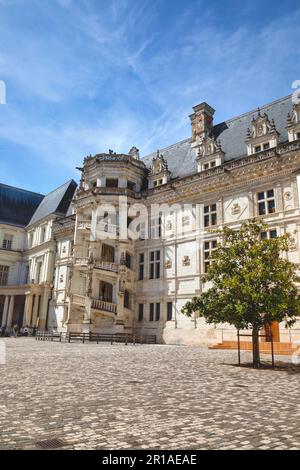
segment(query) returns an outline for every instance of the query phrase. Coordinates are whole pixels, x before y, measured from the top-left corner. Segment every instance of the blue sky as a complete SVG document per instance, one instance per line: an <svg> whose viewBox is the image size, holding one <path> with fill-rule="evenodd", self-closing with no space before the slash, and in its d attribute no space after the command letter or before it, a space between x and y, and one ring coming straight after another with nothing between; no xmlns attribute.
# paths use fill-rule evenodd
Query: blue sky
<svg viewBox="0 0 300 470"><path fill-rule="evenodd" d="M184 0L0 0L0 79L6 82L7 105L0 105L0 181L9 184L45 193L70 178L79 178L75 166L80 165L84 156L106 151L110 148L125 153L135 144L143 155L190 136L189 115L195 105L205 100L216 109L215 123L227 119L292 92L291 83L300 79L300 0L271 1L253 0L244 3L234 0L220 1Z"/></svg>

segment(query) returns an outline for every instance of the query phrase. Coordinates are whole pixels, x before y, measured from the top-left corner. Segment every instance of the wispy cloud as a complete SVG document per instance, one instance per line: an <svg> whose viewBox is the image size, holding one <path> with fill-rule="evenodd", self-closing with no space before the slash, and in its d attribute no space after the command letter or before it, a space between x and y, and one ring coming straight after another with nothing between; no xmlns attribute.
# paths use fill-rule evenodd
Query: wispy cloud
<svg viewBox="0 0 300 470"><path fill-rule="evenodd" d="M31 0L30 7L26 0L0 0L0 79L5 80L7 87L7 105L0 107L0 156L7 161L1 168L1 180L35 189L37 180L43 192L75 174L74 168L86 154L100 152L112 148L117 151L128 151L132 145L139 145L142 155L190 136L190 127L188 117L192 106L204 100L216 108L216 120L223 120L289 93L292 81L300 78L299 62L300 50L299 31L300 11L298 1L286 0L285 5L254 0L250 7L241 9L238 1L207 3L201 0L182 1L178 0L45 0ZM40 173L38 177L34 174L33 169Z"/></svg>

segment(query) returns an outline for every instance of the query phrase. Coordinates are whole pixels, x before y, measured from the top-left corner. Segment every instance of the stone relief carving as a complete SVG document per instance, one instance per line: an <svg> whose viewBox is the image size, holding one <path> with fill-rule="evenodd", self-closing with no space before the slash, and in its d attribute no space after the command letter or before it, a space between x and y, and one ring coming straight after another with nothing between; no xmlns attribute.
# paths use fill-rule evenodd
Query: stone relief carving
<svg viewBox="0 0 300 470"><path fill-rule="evenodd" d="M151 167L150 168L150 174L151 176L159 174L165 172L169 172L168 167L167 161L164 159L163 155L159 153L159 150L157 150L157 154L156 157L153 158Z"/></svg>
<svg viewBox="0 0 300 470"><path fill-rule="evenodd" d="M265 112L263 115L260 113L260 109L258 109L258 113L256 117L253 116L251 123L251 131L248 127L247 134L247 138L246 140L254 139L262 136L272 134L277 134L278 136L278 133L276 129L275 123L273 119L270 121L267 114Z"/></svg>
<svg viewBox="0 0 300 470"><path fill-rule="evenodd" d="M166 269L170 269L172 267L172 263L171 260L166 260L165 263L165 267Z"/></svg>
<svg viewBox="0 0 300 470"><path fill-rule="evenodd" d="M241 208L239 204L240 203L233 203L232 207L231 208L231 213L232 215L236 215L240 214L241 210Z"/></svg>
<svg viewBox="0 0 300 470"><path fill-rule="evenodd" d="M292 199L292 195L291 191L285 191L284 194L284 199L288 201L290 201Z"/></svg>
<svg viewBox="0 0 300 470"><path fill-rule="evenodd" d="M188 256L184 256L182 261L182 265L185 266L189 266L190 264L190 257Z"/></svg>

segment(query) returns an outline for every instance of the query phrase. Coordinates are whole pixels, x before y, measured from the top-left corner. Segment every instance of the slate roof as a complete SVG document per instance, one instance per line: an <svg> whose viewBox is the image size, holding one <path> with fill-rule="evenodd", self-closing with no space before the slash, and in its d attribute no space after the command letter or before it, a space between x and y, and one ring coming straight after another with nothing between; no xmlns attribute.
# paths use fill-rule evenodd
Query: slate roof
<svg viewBox="0 0 300 470"><path fill-rule="evenodd" d="M222 149L225 153L225 161L239 158L246 155L246 146L245 142L248 126L250 129L252 117L257 115L257 108L244 114L218 124L214 126L213 134L221 143ZM182 177L196 173L197 167L195 162L196 156L196 150L191 148L191 137L182 141L160 150L159 151L167 161L169 170L171 171L171 178ZM266 113L270 121L274 119L276 128L279 133L279 142L283 142L288 140L286 127L287 123L287 116L292 110L292 104L291 95L260 107L261 114ZM142 158L142 160L148 168L152 164L152 160L156 155L156 151Z"/></svg>
<svg viewBox="0 0 300 470"><path fill-rule="evenodd" d="M77 186L76 182L74 180L70 180L53 191L46 195L39 205L29 222L28 225L31 225L46 217L51 214L54 214L63 216L67 214L70 204Z"/></svg>
<svg viewBox="0 0 300 470"><path fill-rule="evenodd" d="M0 183L0 223L3 223L21 227L25 227L28 223L39 205L43 199L44 195L25 190Z"/></svg>

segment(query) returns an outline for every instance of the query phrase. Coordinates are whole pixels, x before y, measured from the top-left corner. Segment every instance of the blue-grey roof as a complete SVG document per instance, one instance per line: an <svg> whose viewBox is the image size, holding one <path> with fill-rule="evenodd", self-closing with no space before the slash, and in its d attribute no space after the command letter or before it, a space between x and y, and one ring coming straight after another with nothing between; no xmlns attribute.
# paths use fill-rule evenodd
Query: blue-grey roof
<svg viewBox="0 0 300 470"><path fill-rule="evenodd" d="M33 215L28 225L31 225L48 216L54 214L63 216L67 214L72 199L77 186L76 182L74 180L70 180L64 184L53 191L46 195Z"/></svg>
<svg viewBox="0 0 300 470"><path fill-rule="evenodd" d="M21 227L25 227L28 223L39 205L43 199L44 195L25 190L0 183L0 223L3 223Z"/></svg>
<svg viewBox="0 0 300 470"><path fill-rule="evenodd" d="M213 131L214 136L221 142L222 149L225 153L225 160L237 159L247 154L245 141L247 133L247 129L251 127L251 123L252 117L257 115L257 109L215 125ZM189 138L160 150L159 151L168 163L168 167L171 172L171 178L182 177L196 173L197 169L196 162L196 150L191 148L191 138ZM291 95L260 107L261 114L266 113L270 120L274 119L276 128L279 133L279 142L283 142L288 140L286 127L287 123L287 115L292 112L292 104ZM148 168L152 163L152 159L156 157L156 152L142 158L142 160Z"/></svg>

